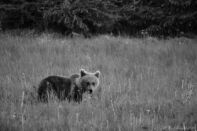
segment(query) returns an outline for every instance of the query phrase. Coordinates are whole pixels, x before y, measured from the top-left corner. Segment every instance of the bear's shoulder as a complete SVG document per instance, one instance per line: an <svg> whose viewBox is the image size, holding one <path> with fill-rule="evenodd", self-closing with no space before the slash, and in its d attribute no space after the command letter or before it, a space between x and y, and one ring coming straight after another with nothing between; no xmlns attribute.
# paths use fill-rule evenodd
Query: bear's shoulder
<svg viewBox="0 0 197 131"><path fill-rule="evenodd" d="M70 77L71 80L79 78L81 76L78 74L72 74Z"/></svg>

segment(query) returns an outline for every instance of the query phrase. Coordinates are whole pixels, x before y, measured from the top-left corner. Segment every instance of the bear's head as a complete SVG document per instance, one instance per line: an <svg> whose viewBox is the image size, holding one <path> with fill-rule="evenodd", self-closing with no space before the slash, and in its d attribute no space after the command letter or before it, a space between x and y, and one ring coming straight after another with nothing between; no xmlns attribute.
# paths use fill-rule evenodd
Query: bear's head
<svg viewBox="0 0 197 131"><path fill-rule="evenodd" d="M80 71L80 78L79 78L77 83L78 87L80 87L83 93L87 92L87 93L91 94L98 88L99 84L100 71L97 71L93 73L85 71L86 70L82 69Z"/></svg>

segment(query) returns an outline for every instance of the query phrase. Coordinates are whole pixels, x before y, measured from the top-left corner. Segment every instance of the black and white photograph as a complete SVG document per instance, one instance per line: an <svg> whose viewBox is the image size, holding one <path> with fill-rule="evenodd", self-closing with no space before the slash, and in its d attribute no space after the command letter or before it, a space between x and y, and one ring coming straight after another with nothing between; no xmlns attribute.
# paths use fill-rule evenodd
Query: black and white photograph
<svg viewBox="0 0 197 131"><path fill-rule="evenodd" d="M197 131L197 0L0 0L0 131Z"/></svg>

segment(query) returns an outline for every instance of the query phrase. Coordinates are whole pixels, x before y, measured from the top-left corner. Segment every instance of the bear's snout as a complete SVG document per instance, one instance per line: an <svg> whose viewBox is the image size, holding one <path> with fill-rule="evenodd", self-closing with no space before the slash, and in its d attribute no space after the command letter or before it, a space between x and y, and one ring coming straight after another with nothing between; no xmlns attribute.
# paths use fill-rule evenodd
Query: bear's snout
<svg viewBox="0 0 197 131"><path fill-rule="evenodd" d="M91 89L89 89L88 93L89 91L89 94L92 94L93 90Z"/></svg>

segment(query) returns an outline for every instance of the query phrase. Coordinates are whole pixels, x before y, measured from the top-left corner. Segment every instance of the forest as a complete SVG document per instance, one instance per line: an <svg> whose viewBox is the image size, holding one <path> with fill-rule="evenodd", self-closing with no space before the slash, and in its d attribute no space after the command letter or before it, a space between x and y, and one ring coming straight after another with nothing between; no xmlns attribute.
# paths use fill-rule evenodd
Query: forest
<svg viewBox="0 0 197 131"><path fill-rule="evenodd" d="M2 31L16 29L33 29L39 32L48 31L57 32L66 35L80 34L86 37L102 34L120 35L135 36L145 35L158 36L181 36L187 34L197 34L197 0L128 0L1 0L0 5L0 30Z"/></svg>

